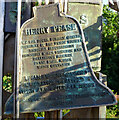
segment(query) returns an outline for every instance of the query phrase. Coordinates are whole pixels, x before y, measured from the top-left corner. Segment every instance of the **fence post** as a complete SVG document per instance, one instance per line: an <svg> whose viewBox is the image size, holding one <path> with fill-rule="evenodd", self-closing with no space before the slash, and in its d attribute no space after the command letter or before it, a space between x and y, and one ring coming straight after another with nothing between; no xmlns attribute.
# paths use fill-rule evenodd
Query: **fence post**
<svg viewBox="0 0 119 120"><path fill-rule="evenodd" d="M46 111L45 114L45 118L46 120L48 119L51 120L49 119L58 120L62 118L62 110L57 110L53 111Z"/></svg>
<svg viewBox="0 0 119 120"><path fill-rule="evenodd" d="M19 89L18 91L19 85L19 78L18 80L19 76L19 71L18 62L19 64L18 60L19 62L18 57L19 55L18 48L19 50L18 46L19 48L18 44L20 39L19 35L20 37L20 33L21 19L21 6L22 0L19 0L18 2L17 9L18 7L17 11L18 9L17 18L17 23L16 32L15 47L15 64L14 68L15 66L14 71L14 92L15 90L14 99L14 104L13 108L14 106L13 113L13 117L15 118L19 118L20 117L19 114L20 114L19 111L20 107L19 109Z"/></svg>
<svg viewBox="0 0 119 120"><path fill-rule="evenodd" d="M4 41L4 30L3 32L4 24L4 0L1 0L0 3L0 53L1 51L0 56L0 119L2 119L2 84L3 70L3 55Z"/></svg>

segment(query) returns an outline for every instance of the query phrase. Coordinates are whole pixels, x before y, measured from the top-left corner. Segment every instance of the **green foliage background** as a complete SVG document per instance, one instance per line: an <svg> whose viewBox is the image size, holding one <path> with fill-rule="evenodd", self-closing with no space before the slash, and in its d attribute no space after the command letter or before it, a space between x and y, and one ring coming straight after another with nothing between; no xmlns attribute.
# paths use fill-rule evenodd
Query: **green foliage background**
<svg viewBox="0 0 119 120"><path fill-rule="evenodd" d="M119 38L117 36L117 32L119 29L119 15L115 12L110 9L108 5L107 6L105 5L103 9L103 24L102 41L102 73L106 74L108 78L107 77L108 83L108 87L110 88L119 94Z"/></svg>
<svg viewBox="0 0 119 120"><path fill-rule="evenodd" d="M12 75L8 73L8 74L3 77L3 89L6 90L6 91L11 93L12 91Z"/></svg>

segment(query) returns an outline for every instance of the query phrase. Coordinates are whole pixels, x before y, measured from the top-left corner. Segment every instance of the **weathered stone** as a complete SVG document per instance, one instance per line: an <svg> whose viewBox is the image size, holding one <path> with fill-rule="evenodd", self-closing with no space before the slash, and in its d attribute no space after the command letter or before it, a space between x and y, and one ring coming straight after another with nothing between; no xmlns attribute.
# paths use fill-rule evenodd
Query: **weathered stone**
<svg viewBox="0 0 119 120"><path fill-rule="evenodd" d="M88 52L90 59L91 64L94 71L100 71L101 69L101 54L102 56L101 47L101 38L102 22L102 5L101 0L97 1L101 4L98 5L94 4L93 3L95 0L93 1L91 0L93 4L82 3L82 1L86 2L84 1L86 0L81 0L83 1L78 0L80 1L76 3L70 3L69 1L68 6L68 15L70 15L74 17L78 20L79 20L80 23L84 31L85 38L87 46Z"/></svg>

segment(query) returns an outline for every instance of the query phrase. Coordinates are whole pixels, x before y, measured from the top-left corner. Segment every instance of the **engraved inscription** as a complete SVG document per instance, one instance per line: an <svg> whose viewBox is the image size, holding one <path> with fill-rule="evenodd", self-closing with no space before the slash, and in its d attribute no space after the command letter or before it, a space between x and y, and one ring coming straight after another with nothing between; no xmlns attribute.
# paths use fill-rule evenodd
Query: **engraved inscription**
<svg viewBox="0 0 119 120"><path fill-rule="evenodd" d="M21 56L24 58L29 57L33 57L33 63L37 68L38 69L50 68L54 68L66 66L70 66L72 64L70 64L72 60L73 54L75 52L81 52L82 49L80 48L76 48L76 44L80 44L81 46L81 42L82 40L80 35L76 34L76 35L69 36L65 36L54 38L47 38L39 40L33 40L29 41L21 42L22 43L22 47L20 48L27 50L27 53L25 53ZM71 30L76 30L72 28ZM35 56L39 56L40 57L35 57Z"/></svg>
<svg viewBox="0 0 119 120"><path fill-rule="evenodd" d="M25 30L25 35L36 35L49 33L62 32L76 30L76 24L69 24L65 25L61 25L49 27L35 28L30 29L32 28L30 28Z"/></svg>

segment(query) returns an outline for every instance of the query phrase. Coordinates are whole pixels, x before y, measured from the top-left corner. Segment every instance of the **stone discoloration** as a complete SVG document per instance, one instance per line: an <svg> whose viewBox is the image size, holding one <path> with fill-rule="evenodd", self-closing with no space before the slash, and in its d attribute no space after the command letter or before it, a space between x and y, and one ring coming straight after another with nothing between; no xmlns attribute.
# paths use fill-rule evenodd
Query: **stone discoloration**
<svg viewBox="0 0 119 120"><path fill-rule="evenodd" d="M98 5L92 4L83 3L79 2L80 3L68 3L68 11L67 15L68 14L78 19L81 24L82 28L83 27L85 38L87 45L88 52L90 59L92 67L94 71L100 71L101 69L101 39L102 22L102 4ZM82 16L85 16L85 20L83 19L82 21Z"/></svg>

